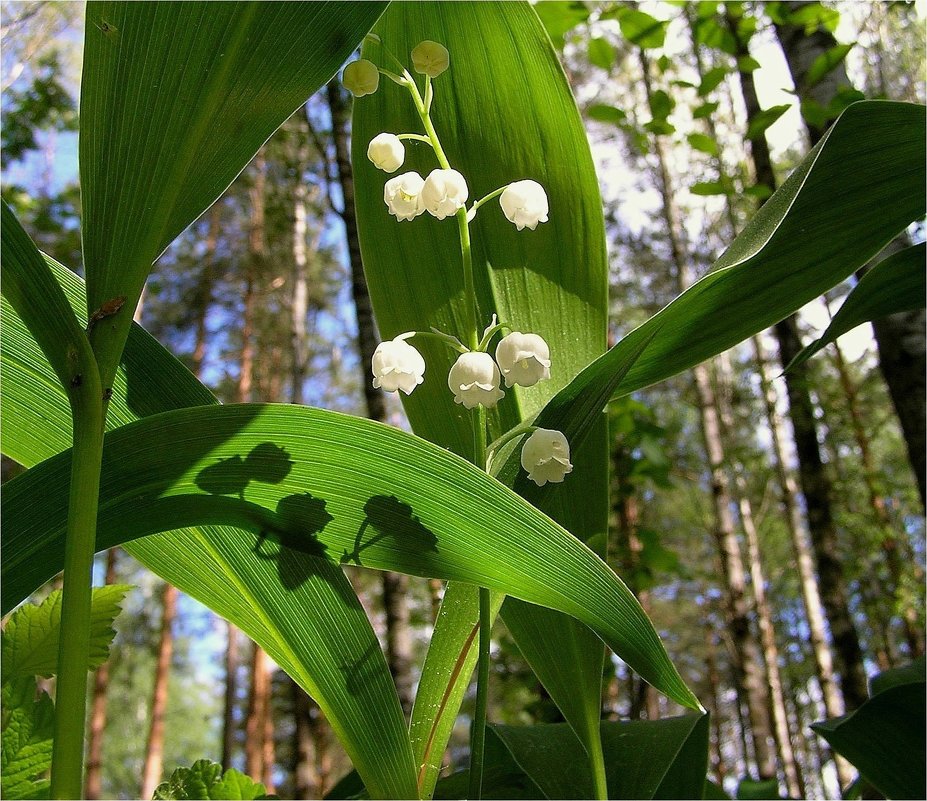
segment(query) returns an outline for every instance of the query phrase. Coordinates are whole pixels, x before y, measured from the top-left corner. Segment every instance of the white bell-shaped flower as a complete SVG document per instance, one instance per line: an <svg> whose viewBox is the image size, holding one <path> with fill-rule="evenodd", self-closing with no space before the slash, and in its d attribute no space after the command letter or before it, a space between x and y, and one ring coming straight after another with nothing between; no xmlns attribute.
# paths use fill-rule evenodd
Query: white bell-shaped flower
<svg viewBox="0 0 927 801"><path fill-rule="evenodd" d="M358 98L376 92L379 84L379 71L375 64L365 59L358 59L348 64L342 74L342 84L353 96Z"/></svg>
<svg viewBox="0 0 927 801"><path fill-rule="evenodd" d="M469 410L480 404L487 408L493 408L505 394L499 387L501 377L499 368L488 353L474 351L461 354L450 370L448 377L448 386L454 394L454 400Z"/></svg>
<svg viewBox="0 0 927 801"><path fill-rule="evenodd" d="M404 162L405 150L401 141L395 134L387 133L380 133L370 141L367 151L368 158L377 168L389 173L395 172Z"/></svg>
<svg viewBox="0 0 927 801"><path fill-rule="evenodd" d="M423 213L425 209L422 200L421 193L425 182L417 172L407 172L388 180L384 187L384 200L388 207L389 213L393 215L400 221L413 219Z"/></svg>
<svg viewBox="0 0 927 801"><path fill-rule="evenodd" d="M442 44L429 40L425 40L417 45L411 52L411 56L414 68L417 73L427 75L434 79L449 68L449 52Z"/></svg>
<svg viewBox="0 0 927 801"><path fill-rule="evenodd" d="M549 209L548 199L544 189L538 182L531 180L521 180L508 185L500 195L500 204L504 214L509 221L515 224L519 231L526 227L534 231L539 222L547 222Z"/></svg>
<svg viewBox="0 0 927 801"><path fill-rule="evenodd" d="M388 392L402 391L408 395L422 382L425 369L425 362L421 354L404 340L414 335L414 331L379 344L376 349L372 358L373 386Z"/></svg>
<svg viewBox="0 0 927 801"><path fill-rule="evenodd" d="M425 180L421 194L425 209L436 218L440 220L452 215L464 205L468 198L468 187L462 174L452 169L434 169Z"/></svg>
<svg viewBox="0 0 927 801"><path fill-rule="evenodd" d="M542 380L549 379L551 362L549 348L543 338L536 334L526 334L519 332L514 332L502 338L496 349L496 360L505 379L506 386L510 387L516 384L523 387L530 387Z"/></svg>
<svg viewBox="0 0 927 801"><path fill-rule="evenodd" d="M544 486L547 482L560 483L573 468L570 462L570 450L568 441L561 431L539 428L524 442L521 454L521 465L528 473L528 477L539 486Z"/></svg>

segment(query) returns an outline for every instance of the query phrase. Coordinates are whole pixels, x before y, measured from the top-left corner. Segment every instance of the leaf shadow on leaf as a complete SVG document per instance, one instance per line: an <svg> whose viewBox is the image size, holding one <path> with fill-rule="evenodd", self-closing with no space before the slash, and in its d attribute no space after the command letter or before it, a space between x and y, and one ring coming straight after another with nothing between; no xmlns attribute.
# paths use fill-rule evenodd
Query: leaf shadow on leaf
<svg viewBox="0 0 927 801"><path fill-rule="evenodd" d="M251 481L259 481L276 484L284 480L291 470L294 463L285 449L269 442L258 444L244 459L239 455L224 459L201 470L195 481L196 485L205 492L216 495L237 495L243 499L245 490Z"/></svg>
<svg viewBox="0 0 927 801"><path fill-rule="evenodd" d="M437 537L432 531L422 524L419 518L414 515L412 507L394 496L374 495L366 501L363 508L366 516L359 529L355 539L354 549L350 554L345 550L340 560L342 564L349 562L361 565L360 554L365 549L388 537L404 540L412 548L437 552ZM376 533L364 543L364 539L369 528L373 528Z"/></svg>

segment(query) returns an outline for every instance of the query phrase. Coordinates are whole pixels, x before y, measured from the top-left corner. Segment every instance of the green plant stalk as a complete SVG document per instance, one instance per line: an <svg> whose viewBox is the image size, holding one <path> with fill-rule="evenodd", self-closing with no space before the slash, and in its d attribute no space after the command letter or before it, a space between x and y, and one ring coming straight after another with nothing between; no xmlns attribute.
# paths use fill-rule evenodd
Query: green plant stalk
<svg viewBox="0 0 927 801"><path fill-rule="evenodd" d="M92 570L95 547L104 427L103 399L99 375L94 366L80 375L81 386L72 395L73 443L67 534L65 549L61 617L55 702L56 706L51 776L51 798L74 799L81 797L83 786L83 765L92 588Z"/></svg>
<svg viewBox="0 0 927 801"><path fill-rule="evenodd" d="M585 744L587 748L591 767L595 798L599 801L604 801L609 798L601 736L601 731L597 721L590 728L590 734Z"/></svg>
<svg viewBox="0 0 927 801"><path fill-rule="evenodd" d="M490 591L480 586L479 593L479 632L476 706L471 731L471 747L468 797L471 801L481 798L487 713L491 628L492 623Z"/></svg>

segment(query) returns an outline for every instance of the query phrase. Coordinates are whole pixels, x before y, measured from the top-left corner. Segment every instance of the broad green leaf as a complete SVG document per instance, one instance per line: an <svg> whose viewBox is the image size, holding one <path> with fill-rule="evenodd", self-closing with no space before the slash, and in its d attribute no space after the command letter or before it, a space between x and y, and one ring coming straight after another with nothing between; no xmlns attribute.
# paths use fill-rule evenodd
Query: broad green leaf
<svg viewBox="0 0 927 801"><path fill-rule="evenodd" d="M389 670L369 621L341 569L322 561L309 573L305 557L287 552L274 559L273 547L257 552L240 530L213 526L148 537L126 545L128 551L152 570L231 621L262 646L285 671L316 699L364 780L372 797L414 797L415 777L407 732ZM70 412L64 393L34 341L3 297L0 362L3 415L0 419L4 452L28 467L67 448L70 443ZM173 357L138 326L133 327L110 405L108 423L112 428L166 409L216 403L212 395ZM47 260L77 315L86 307L82 280L51 259ZM364 664L365 681L357 683L346 666Z"/></svg>
<svg viewBox="0 0 927 801"><path fill-rule="evenodd" d="M564 44L564 35L578 25L586 21L589 16L589 9L582 0L547 0L536 5L536 11L554 46L561 50Z"/></svg>
<svg viewBox="0 0 927 801"><path fill-rule="evenodd" d="M751 140L757 139L763 135L767 129L773 125L777 120L791 108L791 104L783 104L764 109L754 116L750 121L746 135L746 139Z"/></svg>
<svg viewBox="0 0 927 801"><path fill-rule="evenodd" d="M853 48L854 44L838 44L818 56L813 62L805 75L802 88L807 89L818 83L829 73L844 60L849 52Z"/></svg>
<svg viewBox="0 0 927 801"><path fill-rule="evenodd" d="M832 33L836 31L840 17L839 10L825 7L821 2L811 2L797 6L788 2L780 5L787 11L784 21L791 25L804 26L808 36L820 27Z"/></svg>
<svg viewBox="0 0 927 801"><path fill-rule="evenodd" d="M3 682L2 691L2 733L0 741L0 793L6 799L29 798L41 798L48 793L49 782L41 778L50 768L51 762L54 721L54 706L48 694L43 691L36 700L36 680L32 676Z"/></svg>
<svg viewBox="0 0 927 801"><path fill-rule="evenodd" d="M884 671L871 679L870 693L873 697L893 687L913 683L922 683L927 681L927 659L922 656L910 663L901 667Z"/></svg>
<svg viewBox="0 0 927 801"><path fill-rule="evenodd" d="M236 770L231 768L223 773L221 765L206 759L196 761L190 768L182 767L175 769L168 780L157 787L153 796L154 801L211 801L215 799L234 799L238 801L250 801L267 797L265 786Z"/></svg>
<svg viewBox="0 0 927 801"><path fill-rule="evenodd" d="M675 102L664 90L656 90L649 96L649 107L654 120L665 121L675 106Z"/></svg>
<svg viewBox="0 0 927 801"><path fill-rule="evenodd" d="M925 244L921 243L891 255L873 267L860 281L850 294L821 336L803 348L787 367L786 372L805 362L837 338L864 323L896 313L924 307L927 293L927 280L925 276Z"/></svg>
<svg viewBox="0 0 927 801"><path fill-rule="evenodd" d="M735 188L728 182L714 181L705 182L701 181L693 184L690 188L692 194L700 196L708 196L732 194Z"/></svg>
<svg viewBox="0 0 927 801"><path fill-rule="evenodd" d="M589 118L597 121L617 125L623 122L627 119L627 114L622 110L615 107L602 104L597 104L590 106L587 110L587 114Z"/></svg>
<svg viewBox="0 0 927 801"><path fill-rule="evenodd" d="M718 146L716 141L711 137L707 135L699 133L690 133L687 137L690 146L696 150L713 156L718 154Z"/></svg>
<svg viewBox="0 0 927 801"><path fill-rule="evenodd" d="M740 72L746 73L750 73L760 69L762 65L754 58L748 55L746 56L742 56L737 59L737 67Z"/></svg>
<svg viewBox="0 0 927 801"><path fill-rule="evenodd" d="M61 619L61 590L55 590L39 605L25 604L11 614L2 632L2 678L4 682L32 676L49 677L56 673ZM113 622L121 610L121 604L131 587L127 585L109 585L93 589L90 626L90 647L88 669L95 669L105 662L109 654L109 648L115 633Z"/></svg>
<svg viewBox="0 0 927 801"><path fill-rule="evenodd" d="M266 404L239 404L182 409L145 418L108 433L104 446L97 545L100 550L146 535L193 525L222 524L242 528L241 542L286 569L285 556L296 550L305 580L327 581L324 564L351 564L478 584L574 616L596 630L603 640L645 679L679 703L695 709L699 705L670 662L648 618L626 586L592 551L530 504L464 460L431 443L383 424L307 407ZM59 570L66 519L66 488L71 454L65 451L8 482L2 500L6 539L2 591L6 608ZM350 687L366 683L366 664L346 664ZM343 603L355 603L353 592Z"/></svg>
<svg viewBox="0 0 927 801"><path fill-rule="evenodd" d="M374 29L385 45L398 54L407 53L420 39L437 39L449 48L453 66L436 81L432 116L450 162L465 175L474 199L511 181L529 177L543 184L550 201L550 221L520 233L505 219L495 201L481 208L472 226L476 280L482 326L494 312L517 330L540 333L550 345L553 360L552 379L529 389L511 389L491 418L494 436L534 413L606 346L607 277L601 199L583 127L563 72L532 9L524 3L482 3L478 15L465 3L393 3ZM366 160L366 143L380 131L418 131L420 124L403 89L387 83L374 95L357 100L354 111L354 156L359 227L366 274L380 331L385 336L432 326L461 335L465 315L456 224L422 217L401 225L387 215L382 199L384 176ZM415 433L461 454L470 453L470 416L453 403L444 380L453 358L444 348L423 347L428 367L425 383L403 401ZM583 518L589 511L606 509L607 496L577 498L578 479L562 485L558 511L541 507L577 536L594 533ZM409 148L405 168L427 174L437 163L425 147ZM573 668L577 671L576 687L586 685L582 676L600 664L601 645L595 644ZM571 479L605 468L601 463L584 465L577 459ZM376 61L383 58L377 45L367 44L363 55ZM451 660L436 672L448 677L459 658L446 651ZM460 642L470 633L465 626L450 639ZM564 618L564 630L575 625Z"/></svg>
<svg viewBox="0 0 927 801"><path fill-rule="evenodd" d="M812 729L824 738L836 752L848 759L860 772L862 776L888 798L908 798L917 799L925 797L927 768L927 748L925 707L927 703L924 676L922 672L918 681L893 684L874 695L855 711L845 716L813 724Z"/></svg>
<svg viewBox="0 0 927 801"><path fill-rule="evenodd" d="M315 2L307 3L88 2L81 89L79 153L84 257L88 279L88 313L124 296L125 305L90 334L100 360L103 381L108 387L130 328L133 311L153 261L181 231L196 219L228 186L267 139L309 96L329 79L383 11L384 3Z"/></svg>
<svg viewBox="0 0 927 801"><path fill-rule="evenodd" d="M723 82L729 72L726 67L719 66L711 69L703 76L698 88L697 92L699 96L704 98L708 95Z"/></svg>
<svg viewBox="0 0 927 801"><path fill-rule="evenodd" d="M750 778L742 778L738 784L736 794L736 799L740 801L767 801L780 798L778 780L774 778L762 780L757 780Z"/></svg>
<svg viewBox="0 0 927 801"><path fill-rule="evenodd" d="M613 46L603 37L595 37L590 40L588 46L589 59L592 64L606 71L610 70L614 62L615 56L615 52Z"/></svg>
<svg viewBox="0 0 927 801"><path fill-rule="evenodd" d="M709 118L719 107L719 102L706 102L708 103L703 103L694 109L693 114L693 118L696 119Z"/></svg>
<svg viewBox="0 0 927 801"><path fill-rule="evenodd" d="M85 333L69 310L68 302L41 255L5 201L0 201L2 208L2 224L0 230L4 263L3 293L36 340L55 372L61 385L71 390L80 385L81 375L95 373L95 363Z"/></svg>
<svg viewBox="0 0 927 801"><path fill-rule="evenodd" d="M708 728L706 715L688 715L654 721L602 722L601 728L610 798L658 799L663 798L701 798L707 769L708 747ZM595 797L580 747L569 727L563 724L524 726L492 725L491 730L509 752L513 760L547 799L579 799Z"/></svg>
<svg viewBox="0 0 927 801"><path fill-rule="evenodd" d="M696 38L697 42L711 48L717 49L729 55L736 55L737 49L737 40L732 32L716 17L713 11L711 16L702 17L698 19L696 27Z"/></svg>

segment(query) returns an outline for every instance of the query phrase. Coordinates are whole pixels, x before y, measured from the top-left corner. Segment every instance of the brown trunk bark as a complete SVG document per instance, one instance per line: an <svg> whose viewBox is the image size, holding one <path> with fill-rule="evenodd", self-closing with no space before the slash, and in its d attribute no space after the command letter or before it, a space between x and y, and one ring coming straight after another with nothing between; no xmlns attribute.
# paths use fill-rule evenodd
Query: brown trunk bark
<svg viewBox="0 0 927 801"><path fill-rule="evenodd" d="M222 752L221 761L224 771L232 767L236 748L237 721L236 723L238 655L238 629L228 621L226 625L227 641L225 657L225 685L223 723Z"/></svg>
<svg viewBox="0 0 927 801"><path fill-rule="evenodd" d="M100 798L102 791L102 764L103 742L107 718L107 692L110 676L110 663L108 659L96 670L94 677L87 742L87 766L86 770L84 796L90 801ZM104 584L110 585L116 583L117 548L111 548L107 552Z"/></svg>
<svg viewBox="0 0 927 801"><path fill-rule="evenodd" d="M196 295L197 313L195 343L192 358L193 373L202 381L207 337L207 315L212 301L213 275L213 267L218 239L221 207L218 200L209 211L209 224L206 241L206 248L202 262L202 270Z"/></svg>
<svg viewBox="0 0 927 801"><path fill-rule="evenodd" d="M246 739L245 748L246 773L257 781L262 781L268 769L265 739L268 718L270 714L269 704L270 700L270 678L268 658L265 652L255 643L252 650L252 656L249 671L251 678L248 707L245 728ZM268 767L272 770L273 762L272 758Z"/></svg>
<svg viewBox="0 0 927 801"><path fill-rule="evenodd" d="M799 468L799 474L813 548L816 560L821 596L827 615L837 657L844 703L848 710L856 709L866 698L866 678L861 649L849 607L830 501L832 493L831 484L821 459L813 404L811 399L809 377L806 366L786 372L785 379ZM795 315L776 324L774 329L779 345L780 359L784 369L802 348ZM776 184L768 147L764 136L751 140L751 154L757 182L774 188ZM749 122L761 111L752 73L739 71L739 82ZM741 45L740 55L749 55L746 46ZM730 19L732 31L736 32L736 23Z"/></svg>
<svg viewBox="0 0 927 801"><path fill-rule="evenodd" d="M710 747L710 761L711 769L719 785L723 784L724 779L727 774L727 770L722 751L722 744L724 740L721 723L719 699L720 678L717 666L717 648L715 634L710 624L705 626L706 670L707 671L709 712L711 716L712 732Z"/></svg>
<svg viewBox="0 0 927 801"><path fill-rule="evenodd" d="M925 311L921 309L894 315L872 322L879 355L879 366L890 393L904 436L909 458L917 483L923 508L927 508L927 423L924 412L927 401L927 338L925 334ZM804 26L777 24L775 28L799 97L811 100L825 107L831 102L841 88L852 86L843 63L839 64L821 80L807 87L806 75L817 58L838 44L832 33L822 28L807 33ZM805 120L806 127L812 146L821 140L830 122L820 127ZM895 239L890 247L900 248L909 244L903 232ZM869 268L870 264L856 273L861 278Z"/></svg>
<svg viewBox="0 0 927 801"><path fill-rule="evenodd" d="M146 754L142 775L141 798L148 799L152 797L157 786L160 782L163 768L164 733L164 720L169 693L168 685L173 648L173 621L175 617L178 591L172 585L165 583L162 596L162 621L152 696Z"/></svg>
<svg viewBox="0 0 927 801"><path fill-rule="evenodd" d="M327 95L332 121L332 131L338 175L344 201L342 216L344 222L352 277L352 291L358 326L358 346L368 418L386 422L385 393L373 387L370 375L370 367L378 338L361 257L354 200L354 185L349 146L349 118L344 91L336 80L327 85ZM409 581L406 575L383 572L381 579L387 643L387 658L405 715L410 716L414 700L412 673L412 639L408 601Z"/></svg>
<svg viewBox="0 0 927 801"><path fill-rule="evenodd" d="M760 650L750 628L750 602L747 592L742 558L731 512L731 498L724 466L725 457L722 443L717 404L705 363L693 368L693 373L702 433L710 475L715 524L714 534L725 579L726 614L733 641L735 677L750 718L750 734L753 744L759 778L763 780L776 777L776 768L764 675ZM663 146L659 136L652 138L659 171L658 185L662 198L662 209L680 293L692 283L687 257L684 251L679 215L675 205ZM639 53L645 90L649 101L652 94L649 72L649 61L641 49Z"/></svg>
<svg viewBox="0 0 927 801"><path fill-rule="evenodd" d="M293 701L295 730L294 739L295 763L293 767L294 799L309 799L322 796L317 792L318 780L316 768L314 749L312 713L314 702L294 681L291 685Z"/></svg>

